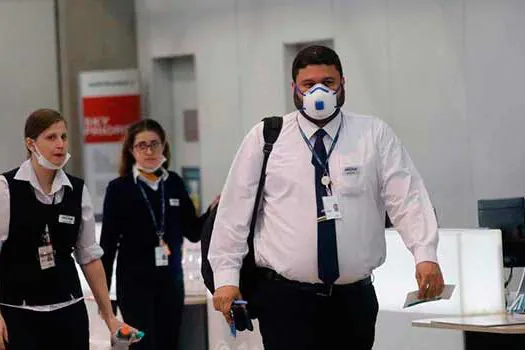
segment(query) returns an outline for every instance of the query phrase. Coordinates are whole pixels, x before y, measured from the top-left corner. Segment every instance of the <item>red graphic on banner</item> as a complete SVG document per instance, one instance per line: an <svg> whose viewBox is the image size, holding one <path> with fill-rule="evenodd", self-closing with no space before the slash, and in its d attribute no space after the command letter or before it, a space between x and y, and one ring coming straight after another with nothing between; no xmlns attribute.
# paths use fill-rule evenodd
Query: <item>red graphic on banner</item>
<svg viewBox="0 0 525 350"><path fill-rule="evenodd" d="M128 96L87 97L83 99L84 131L84 142L87 143L113 142L117 142L122 140L129 125L140 119L140 95L130 95Z"/></svg>

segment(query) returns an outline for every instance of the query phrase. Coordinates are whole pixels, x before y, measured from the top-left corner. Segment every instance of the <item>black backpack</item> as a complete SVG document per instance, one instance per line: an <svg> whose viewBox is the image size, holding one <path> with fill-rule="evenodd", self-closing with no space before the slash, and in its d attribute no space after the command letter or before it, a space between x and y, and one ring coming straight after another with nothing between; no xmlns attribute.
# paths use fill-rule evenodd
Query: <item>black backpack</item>
<svg viewBox="0 0 525 350"><path fill-rule="evenodd" d="M252 214L248 239L249 252L244 258L240 274L239 288L244 299L248 301L253 293L255 286L255 270L256 268L254 256L254 246L253 239L257 214L261 200L266 177L266 170L268 159L274 144L280 133L283 121L282 117L275 116L263 118L264 125L263 132L265 143L263 148L264 156L255 202ZM208 253L215 219L217 212L217 205L210 213L203 225L201 236L201 250L202 258L201 271L205 286L213 294L215 290L213 272L208 257ZM257 317L248 303L249 314L252 319Z"/></svg>

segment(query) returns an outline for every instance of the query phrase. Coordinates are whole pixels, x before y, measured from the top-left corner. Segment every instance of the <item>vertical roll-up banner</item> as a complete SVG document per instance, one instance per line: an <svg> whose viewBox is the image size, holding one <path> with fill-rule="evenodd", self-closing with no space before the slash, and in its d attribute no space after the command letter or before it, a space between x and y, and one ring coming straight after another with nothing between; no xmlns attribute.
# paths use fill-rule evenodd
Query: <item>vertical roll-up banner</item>
<svg viewBox="0 0 525 350"><path fill-rule="evenodd" d="M113 179L117 177L122 143L127 127L140 119L140 99L138 75L138 71L134 69L126 70L90 71L80 73L79 77L80 105L80 114L83 118L83 150L85 182L91 195L97 218L102 213L103 201L107 184Z"/></svg>

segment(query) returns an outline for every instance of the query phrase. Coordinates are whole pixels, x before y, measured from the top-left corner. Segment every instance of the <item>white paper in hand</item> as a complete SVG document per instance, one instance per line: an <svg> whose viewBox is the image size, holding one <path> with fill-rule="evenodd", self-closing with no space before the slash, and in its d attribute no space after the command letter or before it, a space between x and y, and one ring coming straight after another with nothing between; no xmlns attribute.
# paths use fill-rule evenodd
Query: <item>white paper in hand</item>
<svg viewBox="0 0 525 350"><path fill-rule="evenodd" d="M456 285L450 285L446 284L443 291L441 295L437 297L428 299L419 299L418 296L419 291L417 290L408 293L403 307L404 308L410 307L419 304L433 301L442 300L446 300L450 299L452 295Z"/></svg>

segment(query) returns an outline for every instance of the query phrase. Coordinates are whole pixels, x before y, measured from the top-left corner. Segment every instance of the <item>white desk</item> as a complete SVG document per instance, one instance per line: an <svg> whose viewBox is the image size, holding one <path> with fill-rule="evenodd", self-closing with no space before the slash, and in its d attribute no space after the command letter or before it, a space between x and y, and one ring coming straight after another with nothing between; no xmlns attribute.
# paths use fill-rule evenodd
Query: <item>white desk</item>
<svg viewBox="0 0 525 350"><path fill-rule="evenodd" d="M420 327L430 329L451 330L465 335L464 344L466 350L490 350L494 349L517 350L523 350L525 347L525 315L495 314L497 315L479 316L472 316L445 318L442 317L430 319L416 320L411 323L415 327ZM515 323L520 321L520 325Z"/></svg>
<svg viewBox="0 0 525 350"><path fill-rule="evenodd" d="M516 319L510 315L504 314L495 314L497 315L454 317L442 317L427 319L416 320L411 323L415 327L443 329L464 331L485 333L504 334L525 334L525 319L523 316L519 316L520 323L516 323Z"/></svg>

